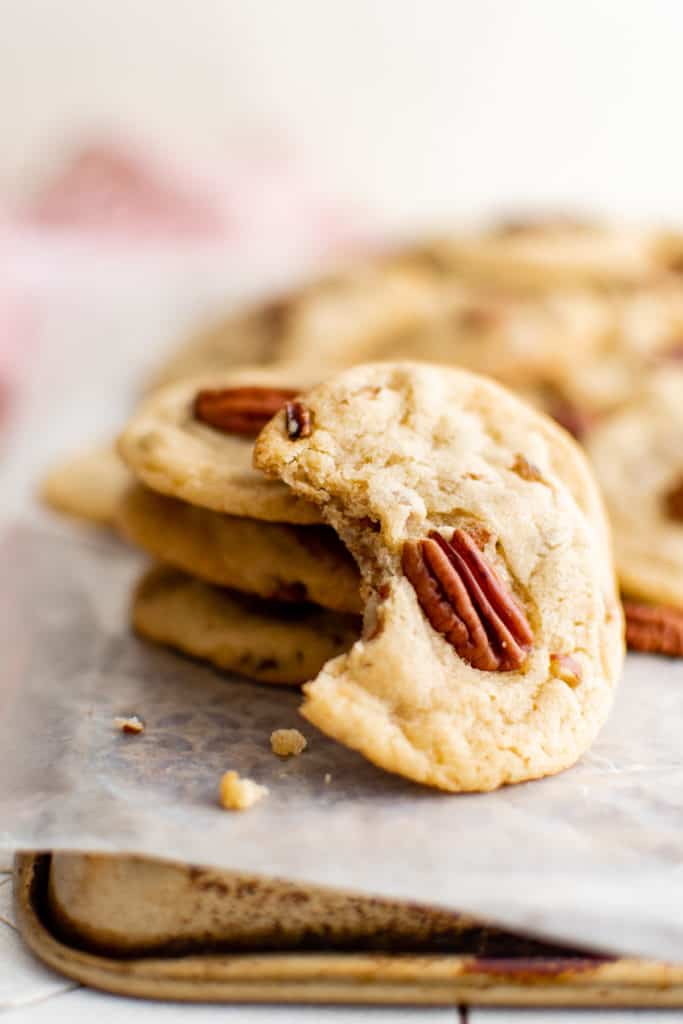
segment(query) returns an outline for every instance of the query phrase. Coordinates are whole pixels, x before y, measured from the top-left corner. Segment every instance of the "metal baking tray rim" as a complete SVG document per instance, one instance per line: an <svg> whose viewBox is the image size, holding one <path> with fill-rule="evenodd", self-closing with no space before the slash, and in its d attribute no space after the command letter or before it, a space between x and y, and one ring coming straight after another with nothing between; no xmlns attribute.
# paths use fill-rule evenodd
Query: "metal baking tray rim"
<svg viewBox="0 0 683 1024"><path fill-rule="evenodd" d="M21 853L15 859L14 886L17 923L22 938L37 957L58 972L85 985L111 993L152 999L203 1002L343 1004L683 1007L683 965L633 959L568 961L541 959L527 962L525 971L512 970L508 961L457 955L398 955L370 953L239 953L121 959L94 954L67 945L48 928L44 911L50 855L46 853Z"/></svg>

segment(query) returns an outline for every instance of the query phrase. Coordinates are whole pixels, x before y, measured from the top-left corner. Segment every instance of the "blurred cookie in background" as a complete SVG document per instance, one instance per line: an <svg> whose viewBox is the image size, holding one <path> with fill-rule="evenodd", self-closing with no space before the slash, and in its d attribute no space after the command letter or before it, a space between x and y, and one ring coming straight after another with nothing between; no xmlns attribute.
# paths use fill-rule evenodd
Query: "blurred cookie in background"
<svg viewBox="0 0 683 1024"><path fill-rule="evenodd" d="M631 648L683 655L683 444L683 367L669 368L654 372L625 407L607 418L589 434L587 446L606 504L612 528L617 570L627 613L627 634Z"/></svg>
<svg viewBox="0 0 683 1024"><path fill-rule="evenodd" d="M629 286L676 268L678 253L674 236L662 236L655 232L624 227L613 227L571 216L554 216L500 221L487 230L454 236L442 242L443 258L449 260L454 271L468 278L490 280L495 279L516 286L544 288L561 285L606 286Z"/></svg>
<svg viewBox="0 0 683 1024"><path fill-rule="evenodd" d="M41 484L40 495L43 502L59 513L102 526L113 527L116 522L118 506L121 498L132 482L132 476L112 444L104 444L88 449L57 464L46 476Z"/></svg>

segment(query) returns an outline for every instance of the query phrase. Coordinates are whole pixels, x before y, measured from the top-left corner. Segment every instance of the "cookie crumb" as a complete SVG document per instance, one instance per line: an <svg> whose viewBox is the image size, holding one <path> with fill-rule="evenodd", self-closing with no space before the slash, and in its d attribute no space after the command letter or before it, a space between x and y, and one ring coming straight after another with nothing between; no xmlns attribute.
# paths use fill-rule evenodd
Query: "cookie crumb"
<svg viewBox="0 0 683 1024"><path fill-rule="evenodd" d="M272 752L281 757L297 756L301 754L307 745L306 739L299 730L295 729L276 729L271 735L270 739Z"/></svg>
<svg viewBox="0 0 683 1024"><path fill-rule="evenodd" d="M326 773L324 777L324 782L327 784L331 783L332 777L330 773Z"/></svg>
<svg viewBox="0 0 683 1024"><path fill-rule="evenodd" d="M268 794L268 789L249 778L241 778L238 772L229 769L221 778L219 792L221 805L224 809L233 810L241 810L248 809Z"/></svg>
<svg viewBox="0 0 683 1024"><path fill-rule="evenodd" d="M136 735L145 732L145 724L136 714L128 717L114 717L114 723L115 727L126 734Z"/></svg>

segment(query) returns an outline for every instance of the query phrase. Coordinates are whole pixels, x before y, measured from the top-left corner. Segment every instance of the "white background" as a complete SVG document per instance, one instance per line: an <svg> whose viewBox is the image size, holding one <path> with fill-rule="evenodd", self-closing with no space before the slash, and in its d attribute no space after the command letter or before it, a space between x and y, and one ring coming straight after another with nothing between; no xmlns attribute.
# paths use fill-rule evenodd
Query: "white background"
<svg viewBox="0 0 683 1024"><path fill-rule="evenodd" d="M417 223L525 204L585 206L632 218L682 219L683 137L681 132L683 4L673 0L216 0L0 0L0 189L22 193L56 154L92 130L123 130L166 145L208 155L227 150L244 138L293 140L349 190L395 221Z"/></svg>

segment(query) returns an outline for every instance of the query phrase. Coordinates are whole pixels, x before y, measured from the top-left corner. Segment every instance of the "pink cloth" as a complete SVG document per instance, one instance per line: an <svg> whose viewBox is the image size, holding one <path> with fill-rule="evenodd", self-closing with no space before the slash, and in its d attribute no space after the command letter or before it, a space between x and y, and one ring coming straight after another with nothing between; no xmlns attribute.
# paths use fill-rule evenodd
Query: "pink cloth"
<svg viewBox="0 0 683 1024"><path fill-rule="evenodd" d="M19 387L29 363L29 357L35 338L34 324L29 304L21 300L18 294L10 290L0 291L0 430L5 426L17 395Z"/></svg>
<svg viewBox="0 0 683 1024"><path fill-rule="evenodd" d="M208 167L196 163L169 158L162 160L139 147L110 142L93 144L81 150L27 207L19 222L55 234L97 236L103 241L210 241L231 245L235 248L300 242L319 247L322 252L354 241L359 232L354 218L338 202L332 201L299 162L283 154L234 156L219 167Z"/></svg>
<svg viewBox="0 0 683 1024"><path fill-rule="evenodd" d="M20 392L32 336L31 313L37 310L50 316L50 303L114 288L122 295L154 274L156 287L173 263L176 283L178 262L192 285L192 275L212 274L219 282L240 278L245 268L257 275L261 265L267 275L309 266L318 259L357 249L366 245L361 219L345 202L331 198L329 189L297 159L281 152L236 154L219 166L206 167L189 160L163 158L141 146L112 140L84 146L20 211L0 207L0 427L10 406L10 399Z"/></svg>

